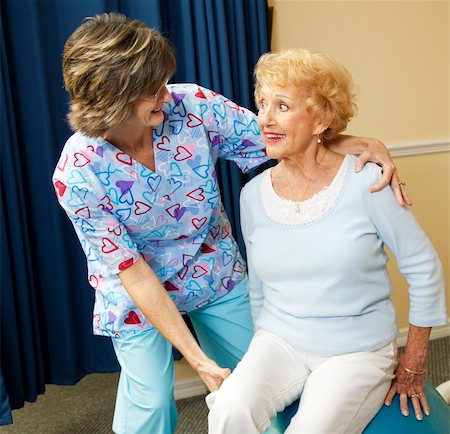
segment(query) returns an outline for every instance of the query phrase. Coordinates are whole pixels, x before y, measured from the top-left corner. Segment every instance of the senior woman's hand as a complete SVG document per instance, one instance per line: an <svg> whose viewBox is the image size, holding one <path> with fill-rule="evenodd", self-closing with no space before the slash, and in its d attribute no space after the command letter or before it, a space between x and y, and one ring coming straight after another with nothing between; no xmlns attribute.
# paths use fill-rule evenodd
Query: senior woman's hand
<svg viewBox="0 0 450 434"><path fill-rule="evenodd" d="M424 391L425 381L425 372L426 358L429 336L431 329L430 327L421 327L410 325L407 344L404 352L400 358L398 367L394 373L395 377L385 399L385 404L390 406L393 398L396 394L400 394L400 410L404 416L409 416L408 403L408 399L411 400L415 415L418 420L423 420L422 410L426 415L430 415L430 408Z"/></svg>
<svg viewBox="0 0 450 434"><path fill-rule="evenodd" d="M372 162L382 166L383 175L380 181L372 186L370 190L372 192L380 191L390 183L396 197L397 201L400 206L411 206L412 203L407 194L405 188L405 184L400 182L398 175L398 171L388 150L384 144L378 139L359 137L345 135L341 135L330 144L329 148L336 152L343 152L359 155L356 164L355 172L359 172L367 162Z"/></svg>

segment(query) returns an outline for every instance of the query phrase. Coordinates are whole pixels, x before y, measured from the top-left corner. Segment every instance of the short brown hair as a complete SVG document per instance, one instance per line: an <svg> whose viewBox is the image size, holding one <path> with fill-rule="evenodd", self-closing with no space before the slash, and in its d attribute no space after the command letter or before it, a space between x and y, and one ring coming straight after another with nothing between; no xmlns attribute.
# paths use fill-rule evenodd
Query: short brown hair
<svg viewBox="0 0 450 434"><path fill-rule="evenodd" d="M133 104L139 99L156 93L175 72L176 63L174 51L169 41L156 30L150 28L142 21L129 19L123 15L115 13L106 13L86 19L67 40L64 48L62 65L65 87L70 95L70 109L67 120L72 128L90 136L99 136L110 128L121 124L129 117Z"/></svg>
<svg viewBox="0 0 450 434"><path fill-rule="evenodd" d="M349 121L356 113L355 93L351 75L346 69L331 57L321 53L313 53L304 49L288 49L275 53L267 53L261 56L256 65L254 74L256 79L255 94L257 106L262 85L283 87L292 85L298 88L305 97L305 103L308 111L312 113L316 118L329 126L323 135L327 139L332 139L345 129Z"/></svg>

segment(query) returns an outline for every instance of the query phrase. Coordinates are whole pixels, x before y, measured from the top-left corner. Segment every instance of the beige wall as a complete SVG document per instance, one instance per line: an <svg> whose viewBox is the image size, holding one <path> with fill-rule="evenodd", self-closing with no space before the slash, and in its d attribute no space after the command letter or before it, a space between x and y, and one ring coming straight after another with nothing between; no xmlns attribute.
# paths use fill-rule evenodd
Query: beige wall
<svg viewBox="0 0 450 434"><path fill-rule="evenodd" d="M351 72L359 91L358 103L359 113L349 126L348 133L381 138L386 144L403 144L449 142L449 19L450 9L448 1L323 1L269 0L269 6L273 6L272 49L277 50L290 47L300 47L327 52L344 64ZM450 152L438 153L395 158L402 179L407 181L409 193L414 203L413 212L431 239L444 265L447 291L447 305L450 313L449 277L450 252L449 213L449 186ZM395 290L393 299L397 309L399 327L408 327L408 307L407 286L391 260L389 268Z"/></svg>

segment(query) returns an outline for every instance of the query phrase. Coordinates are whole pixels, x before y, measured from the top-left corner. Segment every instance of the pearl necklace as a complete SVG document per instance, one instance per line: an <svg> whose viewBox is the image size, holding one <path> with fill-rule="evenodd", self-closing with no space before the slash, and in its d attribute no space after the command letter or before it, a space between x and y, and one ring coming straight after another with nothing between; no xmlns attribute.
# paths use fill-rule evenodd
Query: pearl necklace
<svg viewBox="0 0 450 434"><path fill-rule="evenodd" d="M320 160L316 166L311 173L308 179L305 187L300 197L299 201L294 201L295 205L295 209L294 207L296 213L300 213L301 211L301 206L300 204L309 186L311 180L314 174L320 166L328 150L325 147L325 151ZM286 169L285 171L285 177L290 190L291 194L294 199L295 196L292 187L290 183L288 175Z"/></svg>

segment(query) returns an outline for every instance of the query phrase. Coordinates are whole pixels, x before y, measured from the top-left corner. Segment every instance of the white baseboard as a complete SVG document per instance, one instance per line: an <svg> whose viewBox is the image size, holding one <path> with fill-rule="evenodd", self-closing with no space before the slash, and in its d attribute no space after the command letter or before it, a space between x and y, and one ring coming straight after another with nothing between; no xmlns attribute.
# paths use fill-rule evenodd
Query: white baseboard
<svg viewBox="0 0 450 434"><path fill-rule="evenodd" d="M199 377L192 377L187 379L182 380L175 382L174 392L176 400L183 399L200 395L203 395L207 393L206 387ZM430 335L430 340L437 339L450 336L450 317L449 320L449 324L444 326L433 328ZM399 347L404 346L406 343L408 331L408 327L400 329L397 339L397 343Z"/></svg>
<svg viewBox="0 0 450 434"><path fill-rule="evenodd" d="M175 382L174 391L175 399L178 400L200 395L203 395L207 393L206 387L202 380L197 376Z"/></svg>
<svg viewBox="0 0 450 434"><path fill-rule="evenodd" d="M450 336L450 317L448 320L449 323L447 325L438 327L433 327L430 336L430 340L432 340ZM406 344L409 327L405 327L400 329L397 338L397 344L399 347L407 345Z"/></svg>

